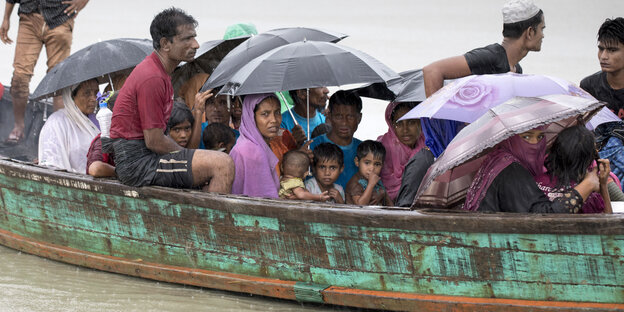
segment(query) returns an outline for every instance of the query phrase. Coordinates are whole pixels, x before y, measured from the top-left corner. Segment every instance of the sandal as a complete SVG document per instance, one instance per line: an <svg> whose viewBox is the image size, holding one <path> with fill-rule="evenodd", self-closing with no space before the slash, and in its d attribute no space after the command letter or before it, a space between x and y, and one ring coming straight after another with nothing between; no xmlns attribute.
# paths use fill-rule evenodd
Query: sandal
<svg viewBox="0 0 624 312"><path fill-rule="evenodd" d="M5 144L10 145L16 145L24 138L24 134L25 133L16 131L16 129L13 129L13 130L9 135L7 139L5 140Z"/></svg>

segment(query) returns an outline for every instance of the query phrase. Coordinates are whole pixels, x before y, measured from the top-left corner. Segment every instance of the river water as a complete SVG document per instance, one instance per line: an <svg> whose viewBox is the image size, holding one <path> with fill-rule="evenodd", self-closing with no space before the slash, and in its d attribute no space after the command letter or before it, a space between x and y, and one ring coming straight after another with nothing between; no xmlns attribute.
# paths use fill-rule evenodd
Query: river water
<svg viewBox="0 0 624 312"><path fill-rule="evenodd" d="M89 2L87 6L77 17L72 50L76 51L94 42L122 37L149 38L149 24L156 13L172 5L185 9L200 22L197 30L199 42L221 38L227 26L239 22L253 22L260 32L276 28L296 26L314 27L342 32L350 36L340 43L363 51L380 60L398 72L422 67L438 59L461 54L473 48L501 41L502 19L500 12L504 0L438 0L434 1L412 0L395 0L385 1L355 0L301 2L282 0L240 0L217 2L193 0L107 0ZM289 311L335 309L330 307L308 306L268 299L154 282L71 266L20 253L0 246L0 311L176 311L199 310L240 311ZM578 83L582 78L599 70L597 58L596 35L599 26L605 19L624 15L624 1L618 0L589 1L585 0L543 1L535 1L545 13L546 29L541 53L530 53L521 63L525 73L553 75ZM373 139L387 130L383 115L386 103L365 99L362 124L355 136L361 139ZM9 85L12 73L13 46L0 45L0 82ZM31 84L31 92L46 73L45 56L42 55ZM15 40L18 22L14 11L11 22L10 37Z"/></svg>

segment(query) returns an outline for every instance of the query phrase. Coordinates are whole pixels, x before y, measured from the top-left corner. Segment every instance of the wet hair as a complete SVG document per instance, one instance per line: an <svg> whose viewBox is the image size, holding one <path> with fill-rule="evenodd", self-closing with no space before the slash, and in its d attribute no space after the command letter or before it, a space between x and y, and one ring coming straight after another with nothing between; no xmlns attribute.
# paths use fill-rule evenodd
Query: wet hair
<svg viewBox="0 0 624 312"><path fill-rule="evenodd" d="M530 27L536 29L543 20L543 11L540 9L538 13L534 16L526 20L513 23L507 23L503 24L503 29L502 33L504 37L516 39L521 37L524 32Z"/></svg>
<svg viewBox="0 0 624 312"><path fill-rule="evenodd" d="M310 165L310 161L308 155L302 151L296 150L291 150L283 155L282 164L282 175L285 175L287 173L294 176L301 177L308 169Z"/></svg>
<svg viewBox="0 0 624 312"><path fill-rule="evenodd" d="M321 123L315 127L311 134L311 138L315 138L323 134L329 133L331 130L331 125L326 123Z"/></svg>
<svg viewBox="0 0 624 312"><path fill-rule="evenodd" d="M160 42L161 38L166 38L169 42L173 42L173 37L177 36L178 27L184 25L192 25L193 27L197 27L198 23L195 19L184 11L174 7L166 9L156 15L150 25L150 32L153 42L154 49L158 51L161 47Z"/></svg>
<svg viewBox="0 0 624 312"><path fill-rule="evenodd" d="M358 113L361 113L362 107L362 102L361 97L354 92L342 90L339 90L332 95L329 100L329 107L330 113L334 107L338 105L353 106Z"/></svg>
<svg viewBox="0 0 624 312"><path fill-rule="evenodd" d="M624 17L619 17L614 19L606 19L599 29L598 34L598 41L605 44L613 45L617 45L618 42L624 44Z"/></svg>
<svg viewBox="0 0 624 312"><path fill-rule="evenodd" d="M391 114L391 121L394 121L396 116L396 113L400 110L405 109L409 109L409 110L413 109L416 105L420 104L422 102L399 102L394 108Z"/></svg>
<svg viewBox="0 0 624 312"><path fill-rule="evenodd" d="M370 140L366 140L358 145L356 152L357 158L361 160L361 159L365 157L370 153L372 153L374 158L378 158L384 161L385 159L386 151L382 143L377 141Z"/></svg>
<svg viewBox="0 0 624 312"><path fill-rule="evenodd" d="M335 160L340 167L344 166L344 154L342 150L336 144L330 143L322 143L314 148L313 153L313 160L315 165L322 162L327 161L331 161Z"/></svg>
<svg viewBox="0 0 624 312"><path fill-rule="evenodd" d="M188 121L192 125L195 121L191 111L183 102L179 102L175 101L173 107L172 112L167 124L167 133L169 133L170 129L183 122Z"/></svg>
<svg viewBox="0 0 624 312"><path fill-rule="evenodd" d="M226 145L232 144L236 142L236 137L234 131L229 127L221 123L210 123L204 128L202 135L202 140L206 149L212 150L217 149L219 143L223 143Z"/></svg>
<svg viewBox="0 0 624 312"><path fill-rule="evenodd" d="M565 187L570 186L572 182L579 183L584 177L593 160L597 159L598 155L595 147L594 134L583 125L576 125L560 132L555 140L545 161L545 166L549 174L555 177L557 181L557 185Z"/></svg>
<svg viewBox="0 0 624 312"><path fill-rule="evenodd" d="M300 90L289 90L288 92L294 103L294 104L298 104L299 102L299 98L298 100L297 92ZM303 90L305 90L304 88Z"/></svg>

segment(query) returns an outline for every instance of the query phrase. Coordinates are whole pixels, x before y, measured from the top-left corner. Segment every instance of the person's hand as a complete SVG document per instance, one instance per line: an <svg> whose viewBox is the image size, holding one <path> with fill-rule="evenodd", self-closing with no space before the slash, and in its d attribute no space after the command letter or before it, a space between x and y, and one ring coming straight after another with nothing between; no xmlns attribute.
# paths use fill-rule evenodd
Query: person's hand
<svg viewBox="0 0 624 312"><path fill-rule="evenodd" d="M380 180L380 176L372 172L371 172L368 179L368 184L371 185L376 185Z"/></svg>
<svg viewBox="0 0 624 312"><path fill-rule="evenodd" d="M610 169L610 163L608 159L599 159L598 162L598 170L599 168L598 175L600 185L606 186L610 175L611 170Z"/></svg>
<svg viewBox="0 0 624 312"><path fill-rule="evenodd" d="M293 138L294 138L297 145L297 146L301 146L305 141L307 138L305 133L301 125L296 125L289 131L291 131Z"/></svg>
<svg viewBox="0 0 624 312"><path fill-rule="evenodd" d="M328 196L329 194L330 198L333 198L336 203L344 203L343 199L339 191L334 188L330 188L332 189L328 190Z"/></svg>
<svg viewBox="0 0 624 312"><path fill-rule="evenodd" d="M84 8L89 0L66 0L61 2L63 3L61 4L69 4L69 5L64 11L65 14L69 16L76 16L80 10L81 11Z"/></svg>
<svg viewBox="0 0 624 312"><path fill-rule="evenodd" d="M311 164L313 161L314 155L312 151L309 147L313 140L307 141L304 145L299 148L300 151L305 153L308 157Z"/></svg>
<svg viewBox="0 0 624 312"><path fill-rule="evenodd" d="M1 26L0 27L0 40L5 44L12 44L13 42L8 36L8 32L10 28L10 20L8 19L4 19Z"/></svg>
<svg viewBox="0 0 624 312"><path fill-rule="evenodd" d="M597 170L598 169L594 167L587 172L582 182L586 182L590 188L592 192L596 192L600 190L600 180L598 176Z"/></svg>
<svg viewBox="0 0 624 312"><path fill-rule="evenodd" d="M195 95L195 99L193 107L193 110L195 113L202 114L202 116L205 111L205 104L207 100L213 96L212 89L210 89L203 92L199 92Z"/></svg>
<svg viewBox="0 0 624 312"><path fill-rule="evenodd" d="M324 192L320 194L319 193L319 197L320 201L324 202L329 200L331 197L328 192L329 191L326 191Z"/></svg>

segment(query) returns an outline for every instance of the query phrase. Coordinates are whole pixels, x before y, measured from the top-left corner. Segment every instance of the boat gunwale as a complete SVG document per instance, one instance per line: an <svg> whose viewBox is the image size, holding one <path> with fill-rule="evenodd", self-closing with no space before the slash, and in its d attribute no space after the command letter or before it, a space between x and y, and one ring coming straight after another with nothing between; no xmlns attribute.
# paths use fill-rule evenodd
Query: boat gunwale
<svg viewBox="0 0 624 312"><path fill-rule="evenodd" d="M552 214L484 213L465 212L456 210L428 209L411 210L407 208L395 207L388 208L347 205L335 205L313 202L249 197L240 195L224 195L193 190L184 190L154 186L138 187L126 186L116 180L101 178L58 170L7 158L0 158L0 173L10 177L28 179L65 187L78 188L96 192L150 200L154 199L236 213L289 220L304 220L309 223L325 223L359 227L392 228L398 230L485 233L593 235L624 235L624 214L594 214L590 215Z"/></svg>

